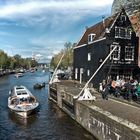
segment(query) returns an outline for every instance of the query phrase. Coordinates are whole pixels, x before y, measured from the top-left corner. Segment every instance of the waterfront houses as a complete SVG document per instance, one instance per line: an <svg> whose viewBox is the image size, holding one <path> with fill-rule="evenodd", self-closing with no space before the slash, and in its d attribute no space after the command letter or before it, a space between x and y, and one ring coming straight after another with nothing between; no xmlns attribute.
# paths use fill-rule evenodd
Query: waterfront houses
<svg viewBox="0 0 140 140"><path fill-rule="evenodd" d="M99 83L110 78L115 80L118 78L125 78L129 79L134 78L139 80L140 75L139 64L140 61L138 56L140 55L139 50L140 45L139 40L139 28L138 21L140 21L139 18L135 18L134 15L128 17L124 9L123 8L120 12L113 15L105 19L105 18L100 22L86 29L84 33L74 49L73 75L73 79L80 81L80 83L85 82L87 82L89 79L105 59L114 47L118 46L103 66L95 76L92 80L93 86L95 87L99 87Z"/></svg>

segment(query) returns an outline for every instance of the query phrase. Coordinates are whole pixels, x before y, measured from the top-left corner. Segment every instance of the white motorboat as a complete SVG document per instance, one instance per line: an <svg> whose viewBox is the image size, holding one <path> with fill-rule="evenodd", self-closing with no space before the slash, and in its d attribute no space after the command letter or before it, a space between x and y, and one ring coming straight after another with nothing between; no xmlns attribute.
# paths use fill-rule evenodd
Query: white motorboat
<svg viewBox="0 0 140 140"><path fill-rule="evenodd" d="M39 104L36 99L28 89L24 86L14 86L14 88L13 89L9 91L9 95L10 95L8 99L8 107L9 107L11 111L13 111L17 114L25 118L27 118L39 105Z"/></svg>
<svg viewBox="0 0 140 140"><path fill-rule="evenodd" d="M23 77L23 73L16 73L15 76L16 78L21 77Z"/></svg>

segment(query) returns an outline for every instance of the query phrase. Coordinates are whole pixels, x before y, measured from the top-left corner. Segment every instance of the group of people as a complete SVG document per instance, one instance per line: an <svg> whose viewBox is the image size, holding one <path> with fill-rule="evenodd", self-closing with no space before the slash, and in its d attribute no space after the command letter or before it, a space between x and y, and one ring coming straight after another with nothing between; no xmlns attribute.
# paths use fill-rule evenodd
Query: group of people
<svg viewBox="0 0 140 140"><path fill-rule="evenodd" d="M138 81L134 79L126 80L128 79L119 79L115 80L108 80L108 81L107 83L104 79L102 83L100 83L99 90L99 92L103 93L102 94L102 98L107 100L108 98L108 94L111 94L115 96L116 97L124 96L122 97L125 99L130 100L134 99L132 100L138 100L140 97L140 83L138 83Z"/></svg>

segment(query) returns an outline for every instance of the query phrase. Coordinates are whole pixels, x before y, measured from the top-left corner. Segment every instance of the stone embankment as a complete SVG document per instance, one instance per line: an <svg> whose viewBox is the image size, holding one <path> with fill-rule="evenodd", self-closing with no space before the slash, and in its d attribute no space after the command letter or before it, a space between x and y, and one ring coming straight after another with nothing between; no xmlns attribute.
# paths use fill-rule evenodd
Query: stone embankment
<svg viewBox="0 0 140 140"><path fill-rule="evenodd" d="M76 99L74 99L74 96L78 95L82 88L81 85L72 81L62 81L59 83L54 83L51 85L49 85L49 99L53 100L56 104L68 114L76 121L97 138L97 139L102 140L140 140L140 106L137 104L132 102L128 102L121 100L110 98L107 100L103 100L100 94L101 93L96 92L93 88L91 88L91 92L95 97L96 95L96 101L80 101Z"/></svg>

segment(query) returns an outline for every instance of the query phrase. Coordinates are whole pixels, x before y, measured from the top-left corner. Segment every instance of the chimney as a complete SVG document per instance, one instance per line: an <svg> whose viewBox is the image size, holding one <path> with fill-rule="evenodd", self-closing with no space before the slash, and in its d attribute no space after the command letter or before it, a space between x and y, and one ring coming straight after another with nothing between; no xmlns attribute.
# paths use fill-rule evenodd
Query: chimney
<svg viewBox="0 0 140 140"><path fill-rule="evenodd" d="M85 26L86 31L88 28L88 26Z"/></svg>
<svg viewBox="0 0 140 140"><path fill-rule="evenodd" d="M105 16L103 14L102 18L103 26L105 30Z"/></svg>

